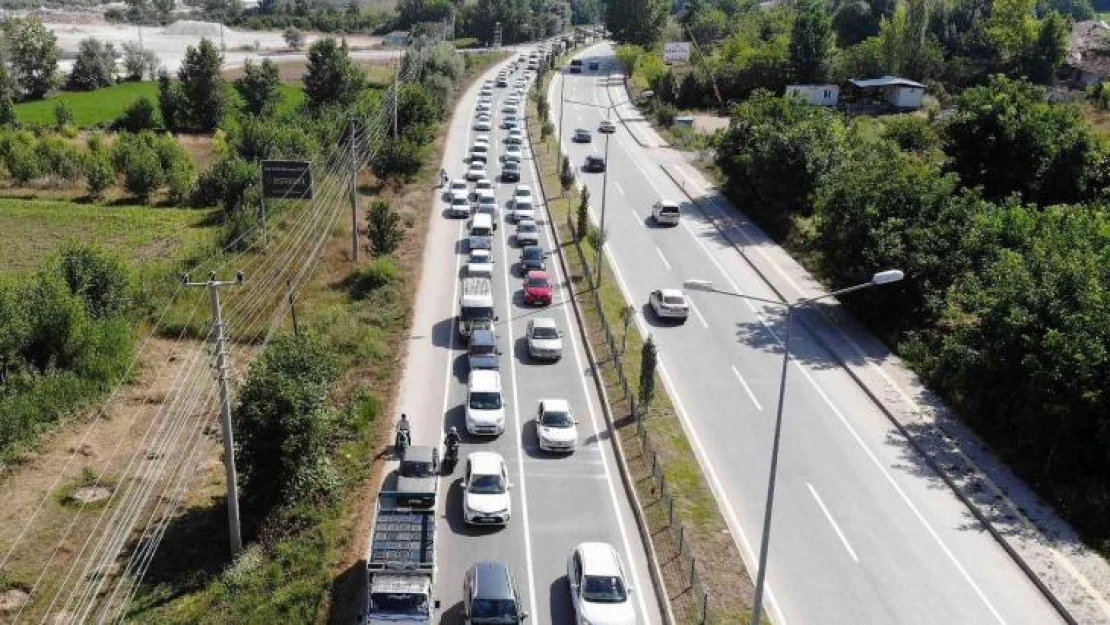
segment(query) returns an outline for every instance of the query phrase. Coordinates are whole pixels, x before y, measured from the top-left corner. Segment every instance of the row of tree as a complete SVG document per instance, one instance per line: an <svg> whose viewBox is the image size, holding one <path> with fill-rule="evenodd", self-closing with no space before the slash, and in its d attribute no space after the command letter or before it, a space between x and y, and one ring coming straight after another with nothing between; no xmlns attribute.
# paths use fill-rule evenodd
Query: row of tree
<svg viewBox="0 0 1110 625"><path fill-rule="evenodd" d="M1060 508L1097 545L1110 539L1104 519L1110 512L1110 416L1106 395L1110 369L1110 216L1104 201L1110 179L1110 153L1073 106L1047 103L1042 87L997 76L957 97L955 114L938 126L913 116L850 121L839 114L760 91L739 106L716 151L731 197L770 231L806 251L833 285L863 282L876 270L896 267L905 270L908 279L896 287L855 295L847 303L901 353L997 451Z"/></svg>
<svg viewBox="0 0 1110 625"><path fill-rule="evenodd" d="M598 0L589 0L577 4L563 0L478 0L473 3L456 3L451 0L401 0L398 4L396 17L393 24L395 28L408 29L423 22L436 22L454 19L456 37L472 37L484 44L492 43L498 24L501 29L502 44L512 44L553 36L566 30L576 20L598 19L602 7Z"/></svg>

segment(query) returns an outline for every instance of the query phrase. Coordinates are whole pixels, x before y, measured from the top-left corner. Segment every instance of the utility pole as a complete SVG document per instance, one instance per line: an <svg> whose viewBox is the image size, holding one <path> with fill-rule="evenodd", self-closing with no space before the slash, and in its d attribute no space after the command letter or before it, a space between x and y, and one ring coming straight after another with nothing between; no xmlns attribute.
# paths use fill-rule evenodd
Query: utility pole
<svg viewBox="0 0 1110 625"><path fill-rule="evenodd" d="M290 308L294 334L295 337L299 337L299 327L298 325L295 307L295 302L292 283L292 279L287 279L287 297Z"/></svg>
<svg viewBox="0 0 1110 625"><path fill-rule="evenodd" d="M605 227L606 205L607 185L609 145L609 138L611 133L606 133L605 138L603 184L599 235L598 240L596 269L597 267L597 276L595 288L600 288L602 279L602 273L603 250L607 236ZM607 120L610 111L611 109L607 111Z"/></svg>
<svg viewBox="0 0 1110 625"><path fill-rule="evenodd" d="M351 169L349 185L349 190L351 206L352 254L352 260L357 263L359 259L358 203L357 194L357 180L358 166L355 148L355 118L350 118L348 126L349 130L348 145Z"/></svg>
<svg viewBox="0 0 1110 625"><path fill-rule="evenodd" d="M227 355L225 330L219 293L221 287L239 286L245 278L240 270L233 281L216 281L215 272L210 272L207 282L190 282L188 273L183 276L184 286L205 287L209 293L215 333L217 379L219 386L221 409L221 429L223 442L225 474L227 485L227 501L230 547L233 555L239 553L242 548L238 501L237 476L235 463L233 433L232 429L230 396L228 384Z"/></svg>
<svg viewBox="0 0 1110 625"><path fill-rule="evenodd" d="M395 142L398 137L398 117L399 95L399 76L401 68L399 60L395 62L393 81L392 116L392 135Z"/></svg>

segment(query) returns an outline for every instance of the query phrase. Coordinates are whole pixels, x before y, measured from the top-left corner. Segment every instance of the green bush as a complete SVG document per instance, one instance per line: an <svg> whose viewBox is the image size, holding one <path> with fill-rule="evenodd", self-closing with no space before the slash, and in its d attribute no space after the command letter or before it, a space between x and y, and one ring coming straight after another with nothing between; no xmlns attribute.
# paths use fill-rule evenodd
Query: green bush
<svg viewBox="0 0 1110 625"><path fill-rule="evenodd" d="M374 255L381 256L392 253L396 249L403 239L404 233L399 215L391 209L386 201L379 198L373 201L368 211L367 220L367 226L371 250Z"/></svg>
<svg viewBox="0 0 1110 625"><path fill-rule="evenodd" d="M141 202L146 203L152 194L165 183L164 173L157 153L154 149L144 146L140 146L133 149L125 159L122 170L124 179L124 188Z"/></svg>
<svg viewBox="0 0 1110 625"><path fill-rule="evenodd" d="M150 99L144 96L137 99L128 106L113 125L117 129L133 133L156 129L157 124L155 108Z"/></svg>
<svg viewBox="0 0 1110 625"><path fill-rule="evenodd" d="M10 176L19 184L25 184L43 175L43 170L37 149L38 140L33 134L27 131L16 131L0 135L0 155L3 159L3 163Z"/></svg>
<svg viewBox="0 0 1110 625"><path fill-rule="evenodd" d="M62 180L70 181L77 180L83 172L82 162L84 157L75 146L60 136L56 135L46 135L39 140L36 149L38 163L42 170L42 174L50 175Z"/></svg>
<svg viewBox="0 0 1110 625"><path fill-rule="evenodd" d="M674 105L667 103L662 103L655 107L654 115L657 122L661 125L669 128L673 123L678 114L678 110Z"/></svg>
<svg viewBox="0 0 1110 625"><path fill-rule="evenodd" d="M202 173L195 184L192 203L197 206L211 206L222 203L226 212L231 212L242 206L248 190L257 184L260 175L259 167L242 159L234 154L220 157Z"/></svg>
<svg viewBox="0 0 1110 625"><path fill-rule="evenodd" d="M74 118L72 111L63 100L58 100L53 109L56 130L61 130L73 124Z"/></svg>
<svg viewBox="0 0 1110 625"><path fill-rule="evenodd" d="M114 183L115 172L109 159L105 154L98 152L93 152L86 158L85 166L86 187L91 198L100 198L105 190Z"/></svg>
<svg viewBox="0 0 1110 625"><path fill-rule="evenodd" d="M363 299L371 293L377 290L394 284L400 277L400 268L394 259L388 256L381 256L372 260L369 265L354 272L349 279L349 293L351 298L357 300Z"/></svg>

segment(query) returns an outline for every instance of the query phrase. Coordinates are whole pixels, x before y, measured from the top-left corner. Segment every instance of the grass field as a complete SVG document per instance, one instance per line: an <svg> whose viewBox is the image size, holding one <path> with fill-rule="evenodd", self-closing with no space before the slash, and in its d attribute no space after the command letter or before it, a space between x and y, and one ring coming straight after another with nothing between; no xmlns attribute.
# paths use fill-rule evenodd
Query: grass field
<svg viewBox="0 0 1110 625"><path fill-rule="evenodd" d="M21 123L47 125L54 124L54 112L57 102L64 102L73 114L75 126L88 127L100 124L109 124L116 120L130 104L144 95L156 104L158 93L157 84L151 81L123 83L89 92L60 92L52 95L43 100L22 103L15 106L17 118ZM280 113L298 106L305 99L302 87L290 85L281 85L282 100L278 108Z"/></svg>
<svg viewBox="0 0 1110 625"><path fill-rule="evenodd" d="M36 201L0 199L0 229L4 243L0 248L0 276L32 271L63 242L72 237L126 253L130 260L156 259L164 260L187 248L210 239L215 226L206 225L210 211L193 209L155 208L136 206L96 206L63 201Z"/></svg>

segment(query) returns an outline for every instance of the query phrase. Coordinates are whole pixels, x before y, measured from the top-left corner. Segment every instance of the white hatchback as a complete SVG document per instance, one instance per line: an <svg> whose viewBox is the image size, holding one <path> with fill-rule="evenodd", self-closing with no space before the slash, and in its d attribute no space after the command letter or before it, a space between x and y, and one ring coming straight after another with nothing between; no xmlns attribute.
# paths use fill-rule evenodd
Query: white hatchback
<svg viewBox="0 0 1110 625"><path fill-rule="evenodd" d="M573 606L577 614L577 622L601 625L636 625L636 611L631 598L633 588L627 584L623 568L616 550L609 543L587 542L578 545L567 559L567 577Z"/></svg>
<svg viewBox="0 0 1110 625"><path fill-rule="evenodd" d="M536 419L536 425L539 448L544 451L555 452L573 452L577 446L578 438L577 423L571 411L569 403L566 399L544 399L539 402Z"/></svg>
<svg viewBox="0 0 1110 625"><path fill-rule="evenodd" d="M466 523L476 525L506 525L511 517L511 498L509 492L512 486L508 477L504 459L499 454L492 452L472 452L467 458L464 479L463 516Z"/></svg>

